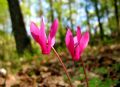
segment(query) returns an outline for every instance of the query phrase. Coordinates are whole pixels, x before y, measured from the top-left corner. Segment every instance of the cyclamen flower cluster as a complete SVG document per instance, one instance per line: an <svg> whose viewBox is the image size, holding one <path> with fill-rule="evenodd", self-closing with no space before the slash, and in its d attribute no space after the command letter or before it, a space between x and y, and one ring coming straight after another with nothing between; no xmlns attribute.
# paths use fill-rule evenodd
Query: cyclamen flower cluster
<svg viewBox="0 0 120 87"><path fill-rule="evenodd" d="M48 39L45 32L45 25L43 20L42 18L40 29L39 29L33 21L30 26L31 33L34 39L40 46L42 50L42 53L45 54L49 54L51 50L51 47L53 47L55 43L55 36L58 29L58 21L59 20L55 19L50 28L50 32L48 36ZM89 41L89 32L85 32L82 36L81 31L81 30L79 26L77 28L76 35L74 38L73 36L70 28L67 28L67 31L65 39L66 46L68 49L74 61L79 61L80 57L84 50L87 46Z"/></svg>
<svg viewBox="0 0 120 87"><path fill-rule="evenodd" d="M40 28L38 28L34 22L31 22L30 29L32 35L35 40L40 46L42 50L42 53L45 54L49 54L51 50L51 47L58 58L59 62L61 63L64 70L67 76L70 83L70 86L73 87L72 84L71 79L70 81L70 77L64 64L62 61L62 60L56 51L53 47L55 43L55 36L58 29L58 21L59 20L55 19L50 28L50 32L47 38L45 31L45 27L43 19L42 19ZM82 36L80 27L77 27L77 30L76 35L74 38L73 36L70 28L67 28L67 34L66 32L65 42L66 46L68 49L71 55L73 60L75 61L79 61L80 59L80 57L84 50L87 46L89 41L89 32L85 32ZM87 87L88 87L88 81L86 73L83 62L82 63L83 66L86 79Z"/></svg>

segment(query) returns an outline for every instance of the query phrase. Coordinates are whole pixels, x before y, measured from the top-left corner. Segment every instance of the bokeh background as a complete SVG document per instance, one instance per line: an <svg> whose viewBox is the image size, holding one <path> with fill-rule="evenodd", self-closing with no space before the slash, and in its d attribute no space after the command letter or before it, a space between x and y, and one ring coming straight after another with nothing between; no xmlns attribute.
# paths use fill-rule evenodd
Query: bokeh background
<svg viewBox="0 0 120 87"><path fill-rule="evenodd" d="M120 0L0 0L0 85L4 87L68 87L68 81L62 68L56 57L52 51L50 55L43 55L39 46L33 39L30 32L30 23L35 22L39 27L41 22L41 18L43 18L45 22L47 35L49 32L50 26L55 18L58 18L59 22L59 28L56 37L56 41L55 48L61 57L66 66L71 77L73 83L75 87L85 87L85 80L84 76L83 69L80 62L73 62L73 61L65 45L65 41L66 27L69 26L74 34L75 35L77 26L80 26L82 33L89 30L90 36L90 41L88 46L85 51L81 56L84 61L89 79L89 83L90 87L120 87L120 29Z"/></svg>

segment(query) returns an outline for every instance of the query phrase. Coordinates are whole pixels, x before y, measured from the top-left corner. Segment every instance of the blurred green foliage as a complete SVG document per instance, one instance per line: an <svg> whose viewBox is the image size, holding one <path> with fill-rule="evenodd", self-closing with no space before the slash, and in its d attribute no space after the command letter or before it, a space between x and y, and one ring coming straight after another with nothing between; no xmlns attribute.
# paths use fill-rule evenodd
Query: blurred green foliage
<svg viewBox="0 0 120 87"><path fill-rule="evenodd" d="M91 35L90 38L90 45L92 46L96 45L97 46L112 44L116 43L120 43L118 31L120 31L117 26L116 18L114 10L114 0L98 0L98 4L99 12L103 26L105 36L103 40L100 40L100 36L99 38L100 33L98 25L97 17L95 11L94 5L92 4L96 1L94 0L87 0L83 1L75 0L53 0L53 5L52 7L53 11L54 19L57 18L59 19L59 29L56 38L56 42L55 47L59 53L63 52L68 58L68 51L66 50L65 43L65 36L66 30L65 30L67 25L71 26L73 23L73 26L74 30L76 26L80 24L82 31L85 31L87 27L87 19L85 11L84 11L87 4L89 10L88 14L89 18ZM44 60L50 57L51 56L48 56L44 58L40 51L40 47L36 43L35 41L31 40L33 48L33 54L31 54L26 50L23 55L18 55L16 51L16 47L13 35L13 33L4 32L5 30L9 31L11 24L8 9L7 0L0 0L0 67L4 67L7 69L12 69L9 71L16 72L21 69L22 69L22 64L27 64L25 63L31 64L31 62L35 59L39 67L39 62ZM40 25L40 21L39 18L44 15L47 20L46 27L48 33L49 29L48 26L52 23L51 18L51 13L50 8L51 10L50 1L48 0L20 0L20 4L21 8L24 18L24 22L29 33L29 25L32 19L33 20L37 23L36 24ZM104 79L104 80L98 77L91 78L89 82L90 87L109 87L112 85L117 83L117 80L113 81L108 75L106 79ZM72 81L77 80L82 80L82 82L85 78L84 77L83 67L78 67L80 68L76 68L80 74L81 75L72 77ZM108 70L104 67L98 67L100 68L96 68L92 71L94 72L101 75L106 74L108 74ZM90 49L85 51L87 55L91 55L98 56L99 52L97 50L93 53L89 52L95 49ZM120 64L115 64L112 66L115 71L118 72L120 68ZM120 9L120 3L118 0L118 9ZM67 78L64 74L63 78L67 81ZM31 72L29 74L31 75L35 72ZM63 58L64 62L65 61L67 59ZM53 54L51 52L51 54L53 58ZM120 11L119 14L120 16ZM71 15L71 20L70 18ZM36 58L33 57L38 57Z"/></svg>
<svg viewBox="0 0 120 87"><path fill-rule="evenodd" d="M0 0L0 24L6 25L5 24L8 18L8 8L7 1L5 0Z"/></svg>

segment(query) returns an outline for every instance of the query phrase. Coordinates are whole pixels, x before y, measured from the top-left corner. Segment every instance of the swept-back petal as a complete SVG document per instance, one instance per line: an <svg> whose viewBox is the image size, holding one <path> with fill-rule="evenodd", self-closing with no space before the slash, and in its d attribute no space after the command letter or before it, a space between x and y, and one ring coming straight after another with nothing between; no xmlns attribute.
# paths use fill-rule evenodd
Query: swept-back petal
<svg viewBox="0 0 120 87"><path fill-rule="evenodd" d="M74 42L72 33L70 29L68 29L66 34L65 41L67 47L69 51L73 58L74 56Z"/></svg>
<svg viewBox="0 0 120 87"><path fill-rule="evenodd" d="M46 39L43 37L46 37L44 36L43 36L43 32L42 34L43 30L41 30L37 27L35 23L31 22L30 26L30 30L33 37L36 42L38 42L41 47L42 51L42 53L46 53L46 44L45 43ZM42 39L44 38L44 40ZM43 28L43 25L42 26Z"/></svg>
<svg viewBox="0 0 120 87"><path fill-rule="evenodd" d="M39 39L40 33L39 29L34 22L31 22L30 26L30 30L33 37L36 42L39 42L41 40Z"/></svg>
<svg viewBox="0 0 120 87"><path fill-rule="evenodd" d="M77 28L77 36L78 42L80 42L81 36L81 30L79 26Z"/></svg>
<svg viewBox="0 0 120 87"><path fill-rule="evenodd" d="M51 38L55 37L55 35L58 29L58 19L55 19L53 23L50 28L50 33L49 33Z"/></svg>
<svg viewBox="0 0 120 87"><path fill-rule="evenodd" d="M46 38L45 27L43 19L42 18L40 29L40 37L43 41L44 44L48 43L47 42Z"/></svg>
<svg viewBox="0 0 120 87"><path fill-rule="evenodd" d="M55 36L58 29L58 20L56 18L50 28L50 32L48 38L48 44L49 46L53 46L55 43Z"/></svg>
<svg viewBox="0 0 120 87"><path fill-rule="evenodd" d="M74 51L74 55L73 60L75 61L79 61L81 53L80 52L80 48L78 44L74 49L76 49Z"/></svg>
<svg viewBox="0 0 120 87"><path fill-rule="evenodd" d="M89 40L89 32L85 32L83 36L82 36L79 44L81 52L82 53L88 44Z"/></svg>
<svg viewBox="0 0 120 87"><path fill-rule="evenodd" d="M45 25L43 19L41 20L40 33L40 38L41 42L42 52L44 54L49 54L50 52L47 47L47 39L45 31Z"/></svg>

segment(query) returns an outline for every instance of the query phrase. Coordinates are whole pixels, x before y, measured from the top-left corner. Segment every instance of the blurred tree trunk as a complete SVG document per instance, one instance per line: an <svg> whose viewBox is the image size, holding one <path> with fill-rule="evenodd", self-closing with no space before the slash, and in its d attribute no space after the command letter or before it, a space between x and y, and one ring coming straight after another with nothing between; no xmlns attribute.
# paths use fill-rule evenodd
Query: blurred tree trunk
<svg viewBox="0 0 120 87"><path fill-rule="evenodd" d="M50 7L51 15L51 22L55 21L54 20L54 16L53 5L53 0L49 0L50 4L51 9Z"/></svg>
<svg viewBox="0 0 120 87"><path fill-rule="evenodd" d="M58 9L60 10L57 10L58 16L59 21L63 21L61 19L62 10L61 9L62 4L62 0L59 0L59 2L56 2L60 4Z"/></svg>
<svg viewBox="0 0 120 87"><path fill-rule="evenodd" d="M107 3L109 2L106 0L105 1L106 4L105 5L106 15L109 21L109 15L108 17L109 13L108 7Z"/></svg>
<svg viewBox="0 0 120 87"><path fill-rule="evenodd" d="M95 0L94 3L96 13L99 25L100 31L100 36L102 40L104 37L104 33L101 21L101 18L99 12L98 6L98 2L99 1Z"/></svg>
<svg viewBox="0 0 120 87"><path fill-rule="evenodd" d="M72 15L72 9L71 4L71 0L69 0L69 4L68 2L69 8L69 17L71 25L72 30L73 32L73 28Z"/></svg>
<svg viewBox="0 0 120 87"><path fill-rule="evenodd" d="M17 51L19 54L23 54L25 49L28 49L31 53L32 49L31 43L29 37L27 35L27 31L26 33L25 26L23 21L23 17L20 9L19 2L18 0L7 0L8 2L9 10L11 18L12 25L12 29L14 36L16 44Z"/></svg>
<svg viewBox="0 0 120 87"><path fill-rule="evenodd" d="M110 14L108 7L108 3L107 5L108 1L106 0L105 1L106 5L105 3L105 11L108 22L109 22L109 12ZM108 26L111 30L112 29L110 24L108 24Z"/></svg>
<svg viewBox="0 0 120 87"><path fill-rule="evenodd" d="M63 42L65 35L62 25L62 15L61 17L62 13L62 8L61 10L62 6L62 0L58 0L60 1L56 3L59 3L58 10L56 9L57 14L58 13L59 27L59 34L60 42L60 46L63 46L64 44L64 40Z"/></svg>
<svg viewBox="0 0 120 87"><path fill-rule="evenodd" d="M38 12L38 16L41 17L44 15L43 13L42 0L38 0L40 1L38 3L40 7Z"/></svg>
<svg viewBox="0 0 120 87"><path fill-rule="evenodd" d="M85 13L86 11L87 21L87 28L89 31L91 35L90 23L89 14L89 13L87 4L88 0L86 0Z"/></svg>
<svg viewBox="0 0 120 87"><path fill-rule="evenodd" d="M117 7L118 0L114 0L114 6L115 10L113 11L115 11L115 15L117 24L117 28L119 29L119 34L120 32L120 19L119 15L118 6Z"/></svg>

